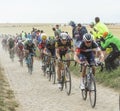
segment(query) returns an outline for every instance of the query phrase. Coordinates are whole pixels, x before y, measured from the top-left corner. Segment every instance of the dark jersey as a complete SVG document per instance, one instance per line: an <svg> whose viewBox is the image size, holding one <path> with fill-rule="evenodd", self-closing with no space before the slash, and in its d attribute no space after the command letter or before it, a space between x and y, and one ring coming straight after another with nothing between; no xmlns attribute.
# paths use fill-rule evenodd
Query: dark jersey
<svg viewBox="0 0 120 111"><path fill-rule="evenodd" d="M69 38L66 43L67 44L62 44L61 40L59 38L58 41L57 40L55 46L57 49L58 47L60 51L66 51L73 46L72 43L72 42Z"/></svg>
<svg viewBox="0 0 120 111"><path fill-rule="evenodd" d="M55 48L55 43L54 43L51 45L48 41L46 44L46 48L49 50L54 50Z"/></svg>
<svg viewBox="0 0 120 111"><path fill-rule="evenodd" d="M25 44L25 49L30 51L28 52L30 53L34 53L35 49L35 46L32 42L32 45L30 46L27 44Z"/></svg>
<svg viewBox="0 0 120 111"><path fill-rule="evenodd" d="M91 53L92 50L89 49L93 49L98 47L98 44L95 42L93 40L90 47L88 47L86 46L84 41L82 41L80 45L80 53L82 54L86 54Z"/></svg>

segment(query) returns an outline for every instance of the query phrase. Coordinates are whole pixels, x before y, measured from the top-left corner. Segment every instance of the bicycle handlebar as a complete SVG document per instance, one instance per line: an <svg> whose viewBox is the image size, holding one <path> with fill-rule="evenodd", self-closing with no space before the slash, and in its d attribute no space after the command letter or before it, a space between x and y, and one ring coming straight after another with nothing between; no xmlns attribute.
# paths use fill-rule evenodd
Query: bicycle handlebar
<svg viewBox="0 0 120 111"><path fill-rule="evenodd" d="M81 62L83 63L80 63L80 72L82 72L82 65L89 67L95 66L98 67L96 66L101 66L100 72L101 71L102 73L104 64L101 62L100 62L96 64L95 63L93 64L86 64L85 62Z"/></svg>

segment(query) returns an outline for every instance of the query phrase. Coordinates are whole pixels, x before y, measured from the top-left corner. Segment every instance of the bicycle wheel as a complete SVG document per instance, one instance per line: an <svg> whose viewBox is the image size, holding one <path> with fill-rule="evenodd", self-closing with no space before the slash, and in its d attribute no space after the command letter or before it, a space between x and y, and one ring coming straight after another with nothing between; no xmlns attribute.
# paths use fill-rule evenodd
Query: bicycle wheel
<svg viewBox="0 0 120 111"><path fill-rule="evenodd" d="M65 77L65 72L62 72L62 75L61 80L62 78L61 82L61 86L60 90L62 91L64 87Z"/></svg>
<svg viewBox="0 0 120 111"><path fill-rule="evenodd" d="M95 107L96 103L96 86L95 79L93 75L92 73L89 85L89 93L90 103L93 109Z"/></svg>
<svg viewBox="0 0 120 111"><path fill-rule="evenodd" d="M46 74L46 69L47 67L45 63L44 62L43 73L44 77Z"/></svg>
<svg viewBox="0 0 120 111"><path fill-rule="evenodd" d="M66 69L65 74L65 86L66 92L69 96L71 92L71 76L70 71L67 67Z"/></svg>
<svg viewBox="0 0 120 111"><path fill-rule="evenodd" d="M45 73L46 69L46 65L45 60L45 56L43 56L42 61L42 69L44 77L46 74L46 71Z"/></svg>
<svg viewBox="0 0 120 111"><path fill-rule="evenodd" d="M20 66L24 67L23 66L23 59L24 57L23 52L20 52L20 58L19 56L20 61L18 62L20 62Z"/></svg>
<svg viewBox="0 0 120 111"><path fill-rule="evenodd" d="M30 74L32 74L33 69L31 68L33 68L32 64L33 63L29 64L29 68L28 69Z"/></svg>
<svg viewBox="0 0 120 111"><path fill-rule="evenodd" d="M52 82L54 85L56 80L56 76L55 65L53 64L51 64L51 76Z"/></svg>
<svg viewBox="0 0 120 111"><path fill-rule="evenodd" d="M81 90L82 92L82 96L83 100L86 100L87 96L87 76L84 77L84 82L83 80L85 87L86 88Z"/></svg>
<svg viewBox="0 0 120 111"><path fill-rule="evenodd" d="M14 50L12 48L10 51L10 57L13 63L14 59Z"/></svg>
<svg viewBox="0 0 120 111"><path fill-rule="evenodd" d="M28 57L28 71L31 75L32 74L33 66L32 62L32 58L30 57Z"/></svg>

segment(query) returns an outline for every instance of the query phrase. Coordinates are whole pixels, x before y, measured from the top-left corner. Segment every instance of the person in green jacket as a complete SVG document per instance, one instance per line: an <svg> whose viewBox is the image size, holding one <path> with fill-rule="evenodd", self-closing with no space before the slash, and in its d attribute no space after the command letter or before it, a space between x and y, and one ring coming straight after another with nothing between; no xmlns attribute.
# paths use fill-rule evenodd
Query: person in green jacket
<svg viewBox="0 0 120 111"><path fill-rule="evenodd" d="M94 27L96 27L97 32L97 36L98 35L102 37L105 32L108 32L109 34L109 29L108 28L105 24L101 22L99 17L95 17L95 23L96 23Z"/></svg>
<svg viewBox="0 0 120 111"><path fill-rule="evenodd" d="M103 37L101 39L101 46L103 49L110 48L111 46L112 50L109 55L105 58L105 64L106 70L112 71L110 70L118 68L117 67L117 63L116 65L115 61L120 55L120 39L112 34L112 33L105 32L103 35Z"/></svg>

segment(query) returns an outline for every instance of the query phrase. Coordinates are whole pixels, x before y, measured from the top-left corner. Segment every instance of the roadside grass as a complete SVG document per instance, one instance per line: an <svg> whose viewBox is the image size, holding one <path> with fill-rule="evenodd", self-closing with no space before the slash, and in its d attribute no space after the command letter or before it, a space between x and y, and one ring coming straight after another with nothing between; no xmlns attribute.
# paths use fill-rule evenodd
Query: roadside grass
<svg viewBox="0 0 120 111"><path fill-rule="evenodd" d="M7 80L4 76L4 74L3 76L4 71L1 67L0 70L0 111L16 111L17 106L18 108L18 104L15 100L15 98L13 92L10 88L9 84Z"/></svg>
<svg viewBox="0 0 120 111"><path fill-rule="evenodd" d="M117 69L110 72L108 72L104 69L101 73L100 71L100 67L97 67L96 69L96 73L95 77L98 84L103 84L103 85L114 89L120 92L120 67L117 68ZM72 64L71 62L70 69L74 75L77 75L75 76L80 77L81 76L80 67L78 64L75 66L74 65L74 61Z"/></svg>
<svg viewBox="0 0 120 111"><path fill-rule="evenodd" d="M115 89L116 91L117 89L120 93L120 67L117 68L117 69L110 72L105 71L101 72L97 72L96 75L96 79L98 83L102 83L106 86L108 86Z"/></svg>

